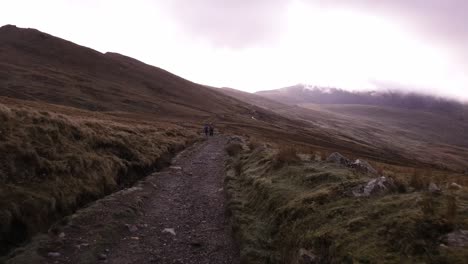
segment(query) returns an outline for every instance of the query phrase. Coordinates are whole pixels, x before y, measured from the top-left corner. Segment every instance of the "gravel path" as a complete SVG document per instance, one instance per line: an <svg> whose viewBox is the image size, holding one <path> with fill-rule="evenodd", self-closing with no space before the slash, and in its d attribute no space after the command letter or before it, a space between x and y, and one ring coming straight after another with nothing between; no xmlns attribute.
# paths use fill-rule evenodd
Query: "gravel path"
<svg viewBox="0 0 468 264"><path fill-rule="evenodd" d="M160 187L147 204L144 216L138 219L138 226L148 225L152 227L139 229L131 235L141 239L121 239L119 243L110 250L109 263L215 263L238 263L237 251L232 240L225 214L223 185L225 153L224 148L226 141L223 137L211 138L200 145L184 152L177 156L167 172L160 174L155 184Z"/></svg>
<svg viewBox="0 0 468 264"><path fill-rule="evenodd" d="M182 152L174 158L171 167L148 176L133 187L115 193L95 202L64 221L63 225L56 226L46 235L37 236L31 243L16 253L7 263L115 263L119 264L170 263L195 263L206 264L239 263L239 252L232 238L228 218L225 213L225 196L223 188L225 153L226 137L216 136L196 144Z"/></svg>

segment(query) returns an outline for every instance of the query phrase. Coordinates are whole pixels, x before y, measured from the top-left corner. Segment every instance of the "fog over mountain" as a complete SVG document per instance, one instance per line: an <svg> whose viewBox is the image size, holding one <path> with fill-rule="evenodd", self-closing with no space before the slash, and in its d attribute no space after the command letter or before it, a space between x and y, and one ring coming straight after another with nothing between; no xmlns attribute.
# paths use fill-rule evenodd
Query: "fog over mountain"
<svg viewBox="0 0 468 264"><path fill-rule="evenodd" d="M350 104L373 105L412 109L419 110L425 110L441 112L454 113L461 112L465 108L464 104L457 100L432 95L401 90L358 91L349 91L338 88L324 87L302 84L279 89L256 92L256 94L284 103L292 105L309 104Z"/></svg>

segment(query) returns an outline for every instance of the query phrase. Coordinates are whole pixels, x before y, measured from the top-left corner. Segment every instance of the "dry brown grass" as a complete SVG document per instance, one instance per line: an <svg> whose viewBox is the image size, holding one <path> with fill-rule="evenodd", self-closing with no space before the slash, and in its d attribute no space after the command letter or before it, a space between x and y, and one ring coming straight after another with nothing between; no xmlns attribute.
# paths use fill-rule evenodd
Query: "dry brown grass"
<svg viewBox="0 0 468 264"><path fill-rule="evenodd" d="M426 218L430 218L434 216L435 214L435 206L436 208L435 202L436 204L435 198L433 194L429 192L424 192L422 197L421 204L421 210L424 215Z"/></svg>
<svg viewBox="0 0 468 264"><path fill-rule="evenodd" d="M250 151L252 151L256 149L261 146L262 146L262 143L256 139L254 138L250 138L248 143L247 144L248 147Z"/></svg>
<svg viewBox="0 0 468 264"><path fill-rule="evenodd" d="M241 161L240 159L236 159L233 163L233 169L235 173L236 176L240 176L241 175L243 166Z"/></svg>
<svg viewBox="0 0 468 264"><path fill-rule="evenodd" d="M457 216L457 199L455 195L451 194L448 194L446 198L446 208L447 206L446 217L447 221L452 224L455 223L455 220Z"/></svg>
<svg viewBox="0 0 468 264"><path fill-rule="evenodd" d="M287 146L283 145L279 147L278 151L275 156L274 161L274 167L279 168L286 165L291 165L296 163L300 161L297 150L296 148L289 146Z"/></svg>
<svg viewBox="0 0 468 264"><path fill-rule="evenodd" d="M194 133L174 126L167 126L163 129L153 125L132 125L90 117L91 113L86 116L78 115L66 115L24 106L0 104L0 151L2 155L0 159L0 241L1 253L39 231L43 231L53 221L60 217L68 214L87 203L123 187L130 185L150 172L165 165L173 154L194 138Z"/></svg>
<svg viewBox="0 0 468 264"><path fill-rule="evenodd" d="M416 190L423 190L427 189L430 183L430 173L429 173L426 171L417 170L415 169L411 176L409 183L409 186L415 189Z"/></svg>
<svg viewBox="0 0 468 264"><path fill-rule="evenodd" d="M324 151L320 151L319 154L319 160L321 161L325 161L328 157L330 154L329 152Z"/></svg>

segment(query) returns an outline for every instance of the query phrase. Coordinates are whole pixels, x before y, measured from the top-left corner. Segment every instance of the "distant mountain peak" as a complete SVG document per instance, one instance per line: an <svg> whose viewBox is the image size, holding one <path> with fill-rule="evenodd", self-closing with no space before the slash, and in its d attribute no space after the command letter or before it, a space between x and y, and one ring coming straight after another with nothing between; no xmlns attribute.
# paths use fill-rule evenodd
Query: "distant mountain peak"
<svg viewBox="0 0 468 264"><path fill-rule="evenodd" d="M338 88L330 87L324 87L307 84L298 84L293 86L272 90L256 92L257 94L279 102L292 105L309 104L346 104L369 105L384 106L419 110L443 112L455 112L459 111L463 108L462 104L454 100L411 92L389 91L349 91Z"/></svg>

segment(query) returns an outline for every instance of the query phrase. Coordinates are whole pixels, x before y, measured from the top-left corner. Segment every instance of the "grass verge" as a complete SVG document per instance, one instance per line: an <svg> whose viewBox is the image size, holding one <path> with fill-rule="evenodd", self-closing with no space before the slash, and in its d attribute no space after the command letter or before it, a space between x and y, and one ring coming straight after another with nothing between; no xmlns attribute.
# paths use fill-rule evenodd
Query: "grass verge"
<svg viewBox="0 0 468 264"><path fill-rule="evenodd" d="M189 131L173 126L162 129L149 124L139 125L129 125L110 120L102 120L97 118L58 114L50 111L39 111L35 107L0 105L0 150L1 154L0 163L0 255L6 253L10 249L24 242L37 232L46 231L49 225L59 218L73 212L78 208L92 201L132 184L149 173L167 164L174 153L195 139L195 135Z"/></svg>
<svg viewBox="0 0 468 264"><path fill-rule="evenodd" d="M293 156L294 162L286 163L280 167L276 166L279 151L267 148L257 148L251 152L245 151L232 158L227 166L227 175L225 180L229 209L235 235L240 245L242 263L312 263L303 261L307 258L315 263L464 263L468 255L468 248L444 246L443 236L452 231L468 228L468 197L465 189L454 191L443 189L442 194L408 188L396 188L394 191L368 197L354 197L352 193L353 189L371 180L370 176L351 169L334 164L315 160L299 161ZM405 184L411 183L411 174L399 176L407 178Z"/></svg>

